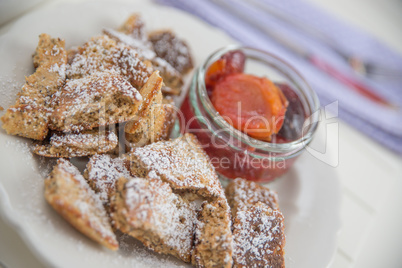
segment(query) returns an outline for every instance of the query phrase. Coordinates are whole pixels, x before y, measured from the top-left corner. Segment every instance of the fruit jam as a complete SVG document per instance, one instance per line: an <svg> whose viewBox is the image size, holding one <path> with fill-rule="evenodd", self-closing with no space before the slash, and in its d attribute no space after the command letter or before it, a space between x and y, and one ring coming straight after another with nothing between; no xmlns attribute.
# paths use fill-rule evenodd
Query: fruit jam
<svg viewBox="0 0 402 268"><path fill-rule="evenodd" d="M308 86L298 73L288 66L279 70L285 73L284 78L289 77L293 79L282 79L274 84L280 89L287 101L286 113L280 128L270 136L269 141L255 139L228 123L216 110L211 100L214 88L221 76L231 72L242 73L245 65L249 64L257 58L259 62L271 60L266 68L274 68L272 61L279 61L283 65L282 61L267 53L249 48L238 48L236 49L224 49L216 53L208 59L204 66L197 70L189 91L181 107L181 132L189 132L196 135L202 147L208 155L217 172L222 176L228 178L235 178L240 177L259 182L267 182L287 172L302 151L305 145L309 143L317 125L315 121L310 125L304 126L305 122L318 108L318 102L314 92ZM231 65L228 51L236 56L235 64ZM215 67L213 74L219 74L211 77L211 71ZM218 61L227 58L224 64ZM246 56L241 58L239 50ZM300 83L294 83L298 78ZM262 53L261 57L255 54ZM307 92L312 96L306 96Z"/></svg>

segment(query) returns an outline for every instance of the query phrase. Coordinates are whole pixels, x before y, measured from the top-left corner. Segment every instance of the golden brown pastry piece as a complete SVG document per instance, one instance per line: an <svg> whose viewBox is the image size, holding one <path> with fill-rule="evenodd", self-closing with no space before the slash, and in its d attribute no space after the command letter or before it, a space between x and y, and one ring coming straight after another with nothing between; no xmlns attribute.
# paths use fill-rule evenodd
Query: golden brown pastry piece
<svg viewBox="0 0 402 268"><path fill-rule="evenodd" d="M145 24L142 18L139 14L132 14L117 31L111 30L104 30L105 34L119 42L122 42L131 47L134 48L142 59L150 61L154 69L160 71L164 81L171 94L180 94L183 84L182 75L168 62L164 59L158 56L153 49L153 44L149 41L146 33Z"/></svg>
<svg viewBox="0 0 402 268"><path fill-rule="evenodd" d="M193 68L193 61L191 55L190 50L186 42L177 37L172 31L168 30L159 30L153 32L149 34L149 39L152 44L157 56L167 61L171 65L180 73L183 75L189 71Z"/></svg>
<svg viewBox="0 0 402 268"><path fill-rule="evenodd" d="M161 140L165 140L169 139L171 133L175 123L176 117L176 106L173 104L163 103L162 105L164 116L164 120L163 125L160 136Z"/></svg>
<svg viewBox="0 0 402 268"><path fill-rule="evenodd" d="M153 48L153 44L148 39L146 33L145 24L142 18L139 14L132 14L117 31L109 29L104 29L104 34L108 35L111 38L135 49L141 59L148 62L155 70L159 70L163 79L165 84L162 88L163 94L174 95L180 95L183 84L182 74L178 71L167 61L156 54Z"/></svg>
<svg viewBox="0 0 402 268"><path fill-rule="evenodd" d="M195 136L191 134L187 134L174 140L157 142L143 147L135 148L128 156L131 161L131 174L141 177L146 177L150 174L155 174L170 185L176 191L192 192L196 194L200 197L214 199L224 196L224 192L213 167L210 163L208 157L201 147Z"/></svg>
<svg viewBox="0 0 402 268"><path fill-rule="evenodd" d="M152 44L146 40L137 39L129 35L116 31L112 29L104 29L103 33L112 39L119 43L121 43L134 49L138 55L138 56L144 63L148 63L154 69L160 71L162 77L165 85L170 88L171 94L180 93L183 82L182 75L172 66L165 60L157 56L155 52L153 51Z"/></svg>
<svg viewBox="0 0 402 268"><path fill-rule="evenodd" d="M88 163L84 172L84 177L88 182L91 187L99 196L101 200L105 207L109 208L110 199L114 194L116 190L116 185L117 181L120 177L131 178L131 175L129 169L129 161L123 157L114 157L110 155L106 154L98 154L91 157Z"/></svg>
<svg viewBox="0 0 402 268"><path fill-rule="evenodd" d="M233 228L234 250L233 258L234 262L234 267L270 267L281 268L285 267L284 256L285 237L284 232L284 219L282 214L279 210L275 210L264 204L259 202L245 210L239 210L233 220Z"/></svg>
<svg viewBox="0 0 402 268"><path fill-rule="evenodd" d="M97 128L90 130L85 130L79 133L64 133L56 132L52 134L48 143L45 143L35 146L33 153L47 157L59 157L68 158L85 156L108 152L114 149L118 143L118 138L115 130L101 130Z"/></svg>
<svg viewBox="0 0 402 268"><path fill-rule="evenodd" d="M79 49L79 47L75 46L67 50L67 63L70 64L71 64L76 55L80 52Z"/></svg>
<svg viewBox="0 0 402 268"><path fill-rule="evenodd" d="M238 178L231 182L226 189L226 196L232 211L234 250L233 255L234 267L284 267L284 248L285 244L284 225L284 219L282 214L279 210L278 201L276 193L254 182L248 181Z"/></svg>
<svg viewBox="0 0 402 268"><path fill-rule="evenodd" d="M57 131L81 131L95 127L108 125L126 121L134 118L142 101L140 93L124 78L114 72L96 72L82 78L69 80L60 92L54 95L52 100L57 108L52 112L50 128Z"/></svg>
<svg viewBox="0 0 402 268"><path fill-rule="evenodd" d="M165 85L163 85L161 90L164 96L180 95L181 93L181 87L169 87Z"/></svg>
<svg viewBox="0 0 402 268"><path fill-rule="evenodd" d="M118 243L112 229L105 210L98 196L94 193L76 167L68 161L64 159L59 159L57 164L54 168L50 175L45 181L45 197L48 203L66 220L78 230L93 240L112 250L118 250Z"/></svg>
<svg viewBox="0 0 402 268"><path fill-rule="evenodd" d="M118 31L130 36L135 39L142 40L146 40L147 38L145 31L145 24L140 14L135 13L135 14L130 15L128 19L119 27Z"/></svg>
<svg viewBox="0 0 402 268"><path fill-rule="evenodd" d="M38 45L34 53L33 58L33 62L35 69L42 65L52 65L56 64L60 66L60 65L65 64L66 57L65 46L65 41L61 39L57 38L51 38L49 34L42 33L39 37Z"/></svg>
<svg viewBox="0 0 402 268"><path fill-rule="evenodd" d="M66 72L67 54L65 50L65 44L64 40L51 38L48 34L41 34L39 37L39 43L34 56L34 64L36 68L35 73L27 77L26 81L19 94L16 103L7 110L5 115L0 119L3 123L2 127L6 130L8 134L21 136L38 140L44 140L48 133L48 129L49 117L52 111L53 107L50 101L53 94L59 90L65 83Z"/></svg>
<svg viewBox="0 0 402 268"><path fill-rule="evenodd" d="M205 201L202 205L198 217L195 236L194 248L192 256L192 263L198 267L224 267L228 268L232 267L233 239L231 229L231 222L229 208L226 199L221 198L211 202Z"/></svg>
<svg viewBox="0 0 402 268"><path fill-rule="evenodd" d="M121 43L119 43L105 35L101 35L93 38L82 46L78 48L78 51L71 60L71 62L67 71L67 79L78 79L95 73L107 71L113 71L122 76L131 83L131 85L137 89L141 88L145 83L152 72L152 70L145 63L141 61L136 52L131 48Z"/></svg>
<svg viewBox="0 0 402 268"><path fill-rule="evenodd" d="M140 105L138 114L136 118L125 125L125 136L129 151L131 148L148 144L157 141L161 139L165 118L164 111L162 105L162 97L161 88L163 81L156 70L150 77L145 85L140 90L143 100L142 104Z"/></svg>
<svg viewBox="0 0 402 268"><path fill-rule="evenodd" d="M116 193L112 199L111 205L114 211L112 215L114 221L117 228L141 241L144 245L159 253L170 254L177 257L186 262L190 262L194 230L194 224L196 220L196 211L192 204L173 193L169 185L158 179L148 178L150 179L134 178L129 180L123 177L118 180Z"/></svg>
<svg viewBox="0 0 402 268"><path fill-rule="evenodd" d="M225 191L228 202L232 209L232 216L235 217L238 209L242 210L244 208L250 207L258 202L262 202L270 207L275 210L279 209L277 193L269 189L254 182L239 178L237 178L228 184Z"/></svg>

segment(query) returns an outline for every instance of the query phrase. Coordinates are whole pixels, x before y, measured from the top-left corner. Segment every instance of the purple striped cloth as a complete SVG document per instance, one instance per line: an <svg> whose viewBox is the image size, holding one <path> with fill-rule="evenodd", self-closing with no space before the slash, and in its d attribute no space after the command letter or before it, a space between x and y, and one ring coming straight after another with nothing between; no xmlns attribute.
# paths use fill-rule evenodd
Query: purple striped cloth
<svg viewBox="0 0 402 268"><path fill-rule="evenodd" d="M352 74L352 70L341 57L319 40L310 36L303 34L301 30L261 9L254 6L243 0L199 0L195 1L181 0L154 0L158 3L179 8L201 18L210 24L222 29L239 42L245 45L268 51L282 58L298 69L318 94L322 107L338 100L338 116L343 120L378 142L401 155L402 153L402 108L394 109L379 105L358 94L343 84L319 70L306 61L286 49L261 31L256 25L264 25L282 33L304 47L308 48L342 72ZM268 8L318 30L330 34L331 38L336 41L337 46L341 49L365 59L402 71L402 57L371 36L340 21L316 7L300 0L256 0ZM377 79L361 78L363 82L373 88L377 93L397 106L402 107L402 78L396 79ZM242 19L248 17L247 21Z"/></svg>

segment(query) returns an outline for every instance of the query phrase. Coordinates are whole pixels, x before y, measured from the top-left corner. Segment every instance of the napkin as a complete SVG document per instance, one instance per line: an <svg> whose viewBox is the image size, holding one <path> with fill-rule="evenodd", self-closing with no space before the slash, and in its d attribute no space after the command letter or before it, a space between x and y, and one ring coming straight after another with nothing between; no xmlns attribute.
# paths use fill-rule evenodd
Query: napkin
<svg viewBox="0 0 402 268"><path fill-rule="evenodd" d="M282 58L296 68L305 78L316 92L322 106L338 107L333 112L337 116L371 138L399 154L402 154L402 79L370 79L366 77L359 77L360 80L372 88L378 95L382 96L399 108L393 109L373 102L312 65L300 57L285 48L254 25L261 25L274 29L291 38L297 44L308 49L344 73L354 75L353 71L347 63L321 40L313 38L294 26L243 0L200 0L196 1L180 0L154 0L158 3L178 8L188 12L223 30L242 44L270 52ZM326 33L331 36L339 48L361 58L402 71L402 56L396 53L378 40L364 32L338 20L322 10L308 3L297 0L259 0L261 5L265 5L276 12L292 18L309 27Z"/></svg>

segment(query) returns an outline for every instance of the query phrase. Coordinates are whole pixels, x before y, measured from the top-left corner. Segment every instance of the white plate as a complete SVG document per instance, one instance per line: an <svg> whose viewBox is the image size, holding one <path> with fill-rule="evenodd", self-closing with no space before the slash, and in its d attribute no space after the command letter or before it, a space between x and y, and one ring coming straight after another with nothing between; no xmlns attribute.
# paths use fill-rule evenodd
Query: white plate
<svg viewBox="0 0 402 268"><path fill-rule="evenodd" d="M53 211L46 203L43 197L43 180L52 164L32 155L29 148L30 142L25 139L6 135L2 129L0 135L0 168L1 172L0 189L0 213L16 226L16 230L41 260L50 266L65 267L150 267L161 266L166 267L187 266L173 258L154 254L132 239L126 238L117 253L103 248L80 234ZM132 1L123 3L109 2L53 2L40 9L25 16L3 31L0 37L0 106L7 107L13 102L25 76L33 71L31 56L37 44L39 34L43 32L66 39L67 47L81 44L90 37L101 32L103 27L118 27L131 12L140 12L150 29L157 28L171 28L188 41L195 57L195 63L199 64L212 52L221 47L235 42L222 32L193 17L173 9L153 5L149 2ZM281 208L285 216L286 236L286 267L326 267L330 261L336 248L336 238L340 225L340 185L334 170L305 152L288 174L268 186L278 190ZM325 144L320 134L313 143L320 145Z"/></svg>

